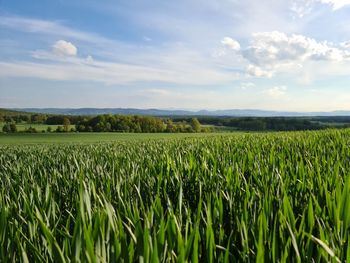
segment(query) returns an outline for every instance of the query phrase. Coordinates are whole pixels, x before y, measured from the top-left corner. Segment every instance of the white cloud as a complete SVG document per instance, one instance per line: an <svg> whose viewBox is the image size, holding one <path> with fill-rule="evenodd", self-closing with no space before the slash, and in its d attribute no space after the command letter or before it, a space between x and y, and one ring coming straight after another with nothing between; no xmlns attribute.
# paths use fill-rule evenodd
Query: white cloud
<svg viewBox="0 0 350 263"><path fill-rule="evenodd" d="M344 51L335 47L331 46L331 44L327 42L318 42L315 40L302 35L292 34L294 35L288 35L284 33L276 31L271 32L265 32L253 33L250 45L243 52L244 57L250 61L258 65L262 65L293 61L298 60L304 60L308 58L312 58L328 60L338 60L343 58Z"/></svg>
<svg viewBox="0 0 350 263"><path fill-rule="evenodd" d="M350 41L346 41L346 42L341 43L341 47L343 47L345 49L349 49L350 51Z"/></svg>
<svg viewBox="0 0 350 263"><path fill-rule="evenodd" d="M292 0L291 2L290 9L293 13L297 14L297 16L301 18L311 13L313 9L314 5L317 0Z"/></svg>
<svg viewBox="0 0 350 263"><path fill-rule="evenodd" d="M271 97L276 99L281 97L285 95L287 90L287 87L285 86L276 86L274 87L266 90L263 92Z"/></svg>
<svg viewBox="0 0 350 263"><path fill-rule="evenodd" d="M333 8L331 9L334 11L338 10L347 6L350 5L350 0L292 0L290 4L290 10L301 18L312 13L316 9L316 5L319 4L324 4L328 5Z"/></svg>
<svg viewBox="0 0 350 263"><path fill-rule="evenodd" d="M64 40L59 40L52 46L52 50L54 54L61 56L76 56L77 54L77 48L70 42L68 42Z"/></svg>
<svg viewBox="0 0 350 263"><path fill-rule="evenodd" d="M249 64L246 69L246 71L250 76L259 77L266 77L271 78L273 76L274 72L274 71L263 70L263 69L257 66L255 66L251 64Z"/></svg>
<svg viewBox="0 0 350 263"><path fill-rule="evenodd" d="M328 4L332 5L334 11L335 10L340 9L348 5L350 5L350 0L317 0L321 2L321 3Z"/></svg>
<svg viewBox="0 0 350 263"><path fill-rule="evenodd" d="M222 41L221 42L223 45L229 48L237 51L240 50L240 46L239 42L238 42L235 40L229 37L224 37Z"/></svg>
<svg viewBox="0 0 350 263"><path fill-rule="evenodd" d="M337 62L349 59L350 57L350 52L344 47L348 47L348 43L344 43L339 45L335 45L327 41L319 42L314 39L301 35L294 34L290 35L276 31L271 32L264 32L254 33L247 48L241 50L241 54L250 64L246 69L247 73L253 76L262 77L271 77L275 72L284 68L293 68L302 67L302 63L307 60L324 61L333 61Z"/></svg>

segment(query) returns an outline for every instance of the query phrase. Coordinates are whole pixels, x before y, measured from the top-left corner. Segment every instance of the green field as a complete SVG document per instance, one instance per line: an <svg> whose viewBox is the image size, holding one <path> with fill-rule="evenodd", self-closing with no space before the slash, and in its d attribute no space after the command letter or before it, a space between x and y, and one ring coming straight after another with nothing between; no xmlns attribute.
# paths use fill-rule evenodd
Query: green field
<svg viewBox="0 0 350 263"><path fill-rule="evenodd" d="M28 134L24 133L4 134L0 134L0 145L13 144L49 144L64 143L75 144L97 143L101 142L108 143L122 141L130 141L170 139L178 139L215 136L227 136L230 134L218 133L220 134L212 133L103 133L46 133Z"/></svg>
<svg viewBox="0 0 350 263"><path fill-rule="evenodd" d="M350 262L350 130L333 130L329 131L272 133L208 135L196 134L65 134L3 135L0 138L0 262Z"/></svg>
<svg viewBox="0 0 350 263"><path fill-rule="evenodd" d="M48 127L49 127L54 131L56 130L58 126L63 126L61 125L56 125L38 124L20 123L18 123L17 125L16 123L17 131L22 132L31 127L34 128L39 132L45 131L46 132ZM4 123L0 123L0 133L1 133ZM76 126L74 125L70 125L69 129L73 128Z"/></svg>

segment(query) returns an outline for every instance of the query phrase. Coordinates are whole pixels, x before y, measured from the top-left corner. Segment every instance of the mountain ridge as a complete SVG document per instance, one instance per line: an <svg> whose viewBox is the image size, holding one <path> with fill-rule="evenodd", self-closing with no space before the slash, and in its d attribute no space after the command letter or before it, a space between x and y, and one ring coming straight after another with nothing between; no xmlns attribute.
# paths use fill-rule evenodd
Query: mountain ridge
<svg viewBox="0 0 350 263"><path fill-rule="evenodd" d="M12 108L11 110L33 113L55 114L70 115L93 115L110 114L133 115L162 116L216 116L239 117L294 117L327 116L350 116L350 111L341 110L326 112L303 112L281 111L262 110L254 109L238 109L216 110L196 110L166 109L161 109L151 108L147 109L127 108Z"/></svg>

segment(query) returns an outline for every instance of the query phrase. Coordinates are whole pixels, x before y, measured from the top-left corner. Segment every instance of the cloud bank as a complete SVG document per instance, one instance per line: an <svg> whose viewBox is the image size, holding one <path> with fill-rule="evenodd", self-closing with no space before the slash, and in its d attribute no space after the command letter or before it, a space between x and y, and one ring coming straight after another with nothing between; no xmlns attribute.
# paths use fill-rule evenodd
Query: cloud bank
<svg viewBox="0 0 350 263"><path fill-rule="evenodd" d="M246 68L246 72L250 75L258 77L271 77L280 69L287 66L302 67L302 63L306 61L319 61L338 62L350 60L349 42L337 44L337 45L330 42L324 41L319 42L314 39L298 34L294 34L288 35L282 32L273 31L271 32L263 32L253 33L249 43L245 48L241 48L240 53L242 57L250 64ZM238 41L229 38L224 39L231 39L226 41L228 43L234 43Z"/></svg>

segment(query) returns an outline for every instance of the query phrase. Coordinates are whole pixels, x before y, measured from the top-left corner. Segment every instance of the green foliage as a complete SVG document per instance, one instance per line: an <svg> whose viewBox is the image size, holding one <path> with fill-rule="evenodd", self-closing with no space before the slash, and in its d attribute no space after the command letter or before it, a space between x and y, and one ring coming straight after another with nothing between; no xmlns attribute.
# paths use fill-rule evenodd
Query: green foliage
<svg viewBox="0 0 350 263"><path fill-rule="evenodd" d="M0 146L0 262L217 262L344 262L350 258L350 146L350 130L335 131L330 131L260 134L237 134L229 136L167 140L134 141L96 144Z"/></svg>
<svg viewBox="0 0 350 263"><path fill-rule="evenodd" d="M18 111L4 109L0 109L0 122L13 122L17 123L24 122L30 122L31 118L31 113L22 112Z"/></svg>
<svg viewBox="0 0 350 263"><path fill-rule="evenodd" d="M190 122L191 127L194 132L200 132L201 130L201 125L197 118L192 118Z"/></svg>
<svg viewBox="0 0 350 263"><path fill-rule="evenodd" d="M36 133L39 132L35 129L37 128L31 127L27 128L25 130L26 133Z"/></svg>
<svg viewBox="0 0 350 263"><path fill-rule="evenodd" d="M7 123L2 127L2 131L5 133L13 133L17 132L17 128L15 123Z"/></svg>
<svg viewBox="0 0 350 263"><path fill-rule="evenodd" d="M185 122L174 123L171 119L165 120L156 117L142 116L118 115L100 115L95 117L87 117L83 120L79 121L76 126L77 131L82 132L115 132L150 133L173 132L201 132L200 123L195 121L192 126ZM195 129L192 128L193 125Z"/></svg>
<svg viewBox="0 0 350 263"><path fill-rule="evenodd" d="M47 118L47 116L42 114L34 114L30 115L30 120L27 120L27 122L33 123L37 123L37 124L41 123L45 123L45 122Z"/></svg>
<svg viewBox="0 0 350 263"><path fill-rule="evenodd" d="M57 126L56 130L55 131L59 133L65 132L65 128L62 126Z"/></svg>
<svg viewBox="0 0 350 263"><path fill-rule="evenodd" d="M71 123L70 122L69 118L65 117L63 119L63 128L65 132L68 132L69 131L69 127Z"/></svg>
<svg viewBox="0 0 350 263"><path fill-rule="evenodd" d="M207 125L213 125L221 127L229 127L234 128L238 130L251 131L287 131L310 130L316 130L323 129L331 127L346 127L345 123L350 122L350 119L338 119L338 117L329 117L330 120L324 119L317 117L214 117L207 117L198 117L201 123ZM321 121L331 121L335 121L332 123L324 123ZM345 122L339 125L340 121ZM183 118L186 120L187 118Z"/></svg>

